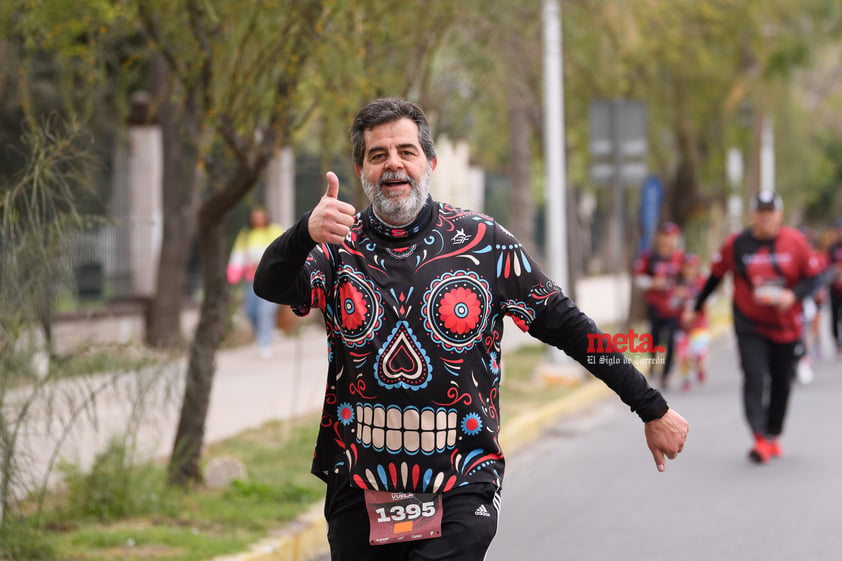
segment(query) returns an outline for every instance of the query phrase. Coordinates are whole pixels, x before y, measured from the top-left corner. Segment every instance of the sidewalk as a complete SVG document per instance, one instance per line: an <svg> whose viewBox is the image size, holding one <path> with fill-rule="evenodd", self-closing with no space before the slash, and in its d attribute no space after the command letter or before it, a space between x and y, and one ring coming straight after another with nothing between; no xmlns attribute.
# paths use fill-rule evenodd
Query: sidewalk
<svg viewBox="0 0 842 561"><path fill-rule="evenodd" d="M172 363L148 368L138 373L104 374L55 382L33 405L34 414L23 435L22 450L31 451L27 459L32 477L30 486L42 480L59 442L64 437L59 456L88 469L97 454L105 450L111 437L134 432L139 459L168 457L171 452L183 397L187 359L181 358ZM320 409L324 394L325 358L326 342L323 329L311 323L294 336L276 335L271 359L263 359L252 344L220 350L216 355L216 369L205 430L205 442L210 443L226 439L270 420L295 418ZM24 388L9 395L8 405L14 406L30 399L29 389ZM73 429L64 436L63 429L72 419ZM86 403L86 397L96 394L96 404Z"/></svg>

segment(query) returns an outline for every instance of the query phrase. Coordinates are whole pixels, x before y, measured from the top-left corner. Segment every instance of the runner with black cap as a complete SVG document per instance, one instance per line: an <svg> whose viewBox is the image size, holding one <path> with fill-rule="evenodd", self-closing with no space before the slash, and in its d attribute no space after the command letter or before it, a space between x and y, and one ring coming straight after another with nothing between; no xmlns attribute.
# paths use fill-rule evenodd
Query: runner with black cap
<svg viewBox="0 0 842 561"><path fill-rule="evenodd" d="M693 310L688 311L686 321L701 309L706 299L716 288L726 273L731 272L734 280L733 301L734 326L744 379L743 390L744 413L754 438L754 444L749 453L750 459L758 463L765 463L782 453L778 438L782 434L797 357L797 349L802 333L801 300L816 288L816 279L821 272L821 265L803 235L796 229L782 225L783 205L781 198L773 192L761 192L751 202L751 226L728 237L712 261L711 272Z"/></svg>

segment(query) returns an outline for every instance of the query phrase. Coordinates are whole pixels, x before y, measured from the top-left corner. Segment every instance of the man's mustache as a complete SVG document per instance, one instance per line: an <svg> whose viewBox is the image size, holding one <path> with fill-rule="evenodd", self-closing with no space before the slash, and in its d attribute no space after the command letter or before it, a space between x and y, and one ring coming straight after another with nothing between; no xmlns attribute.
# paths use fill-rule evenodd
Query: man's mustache
<svg viewBox="0 0 842 561"><path fill-rule="evenodd" d="M414 187L414 182L409 175L396 172L385 172L381 177L378 183L378 187L382 187L386 182L395 181L399 181L407 183Z"/></svg>

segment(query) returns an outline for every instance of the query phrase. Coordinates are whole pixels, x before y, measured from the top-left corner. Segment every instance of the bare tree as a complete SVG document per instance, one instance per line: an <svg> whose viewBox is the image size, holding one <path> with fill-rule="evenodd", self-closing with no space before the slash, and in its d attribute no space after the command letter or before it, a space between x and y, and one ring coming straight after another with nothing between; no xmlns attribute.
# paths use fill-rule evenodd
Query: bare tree
<svg viewBox="0 0 842 561"><path fill-rule="evenodd" d="M175 347L182 341L181 316L188 257L191 246L196 235L196 222L204 176L197 165L196 141L197 125L196 104L187 102L180 104L176 101L181 97L180 84L174 77L165 57L159 52L150 56L150 82L154 93L152 105L141 112L146 119L153 120L162 128L163 172L162 176L163 232L155 295L148 303L145 339L149 346L171 348Z"/></svg>
<svg viewBox="0 0 842 561"><path fill-rule="evenodd" d="M225 228L229 212L252 190L281 142L288 141L306 114L297 95L324 13L323 1L311 0L269 10L262 4L236 5L185 0L176 3L136 2L143 31L157 53L152 62L158 99L157 116L164 130L166 207L163 252L157 299L151 304L148 340L160 344L171 344L176 338L171 310L179 310L183 278L172 271L183 271L194 225L198 241L204 291L198 325L190 345L184 396L169 468L169 482L182 486L201 479L199 463L215 369L215 355L224 334L230 295L225 276L226 252Z"/></svg>

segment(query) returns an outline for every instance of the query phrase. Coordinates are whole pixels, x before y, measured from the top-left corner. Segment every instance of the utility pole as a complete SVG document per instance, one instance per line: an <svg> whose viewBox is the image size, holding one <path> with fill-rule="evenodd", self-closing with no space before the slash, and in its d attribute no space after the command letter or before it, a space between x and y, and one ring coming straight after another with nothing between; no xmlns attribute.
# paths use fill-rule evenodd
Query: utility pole
<svg viewBox="0 0 842 561"><path fill-rule="evenodd" d="M775 192L774 142L774 131L773 122L770 117L762 117L760 125L760 173L759 192Z"/></svg>
<svg viewBox="0 0 842 561"><path fill-rule="evenodd" d="M543 19L544 114L545 118L544 160L546 175L545 185L547 262L549 275L564 290L569 288L566 216L566 158L564 140L564 106L561 10L558 0L543 0ZM554 347L549 347L543 364L540 368L542 376L549 377L564 383L579 383L582 379L584 370L562 351Z"/></svg>
<svg viewBox="0 0 842 561"><path fill-rule="evenodd" d="M564 103L560 11L558 0L545 0L543 8L544 36L544 80L545 150L544 159L546 171L546 180L545 184L547 229L548 269L549 275L565 289L568 284L566 230L566 158L564 142Z"/></svg>

